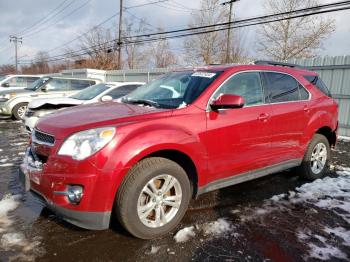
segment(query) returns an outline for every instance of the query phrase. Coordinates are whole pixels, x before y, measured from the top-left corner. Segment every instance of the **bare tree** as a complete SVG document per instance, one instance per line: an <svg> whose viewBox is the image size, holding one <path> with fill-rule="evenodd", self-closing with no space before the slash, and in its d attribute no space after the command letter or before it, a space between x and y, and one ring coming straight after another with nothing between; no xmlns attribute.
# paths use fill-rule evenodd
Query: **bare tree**
<svg viewBox="0 0 350 262"><path fill-rule="evenodd" d="M49 54L47 52L43 51L39 51L36 55L34 61L35 59L34 65L36 69L37 73L48 73L50 72L50 68L48 62L49 58Z"/></svg>
<svg viewBox="0 0 350 262"><path fill-rule="evenodd" d="M132 43L136 41L141 39L132 37L138 35L143 34L149 31L146 20L142 18L137 25L133 19L129 18L124 20L124 30L122 34L124 49L126 56L126 64L129 69L133 69L143 67L148 65L150 61L149 62L150 54L149 45L144 44L140 43Z"/></svg>
<svg viewBox="0 0 350 262"><path fill-rule="evenodd" d="M162 40L158 41L152 46L152 53L153 63L156 68L165 68L176 64L176 58L174 54L171 50L169 42L166 38ZM158 28L157 32L162 32L163 30L162 28Z"/></svg>
<svg viewBox="0 0 350 262"><path fill-rule="evenodd" d="M259 32L260 40L258 44L258 50L266 56L275 60L286 60L292 58L307 58L314 57L322 47L322 43L335 29L335 24L334 19L326 18L319 16L308 16L295 19L290 19L266 24L261 26ZM314 6L318 4L318 0L265 0L264 9L268 12L281 13Z"/></svg>
<svg viewBox="0 0 350 262"><path fill-rule="evenodd" d="M96 28L88 33L84 37L80 42L80 47L83 54L79 57L69 57L70 53L75 53L68 50L68 58L72 58L77 61L76 66L83 65L92 68L103 69L107 70L116 69L117 65L116 62L117 52L115 52L115 45L114 47L115 39L115 34L113 34L111 30L102 28Z"/></svg>
<svg viewBox="0 0 350 262"><path fill-rule="evenodd" d="M225 61L225 57L227 34L225 29L224 31L210 32L210 33L195 35L187 38L184 43L184 47L186 51L187 61L191 64L203 64L222 63ZM221 5L221 0L201 0L200 10L195 12L192 17L192 21L190 22L189 27L200 26L227 22L229 9ZM243 42L240 38L242 33L237 30L232 29L231 52L230 62L237 62L244 53Z"/></svg>
<svg viewBox="0 0 350 262"><path fill-rule="evenodd" d="M4 64L0 66L0 75L13 74L17 73L16 72L15 66L11 64Z"/></svg>

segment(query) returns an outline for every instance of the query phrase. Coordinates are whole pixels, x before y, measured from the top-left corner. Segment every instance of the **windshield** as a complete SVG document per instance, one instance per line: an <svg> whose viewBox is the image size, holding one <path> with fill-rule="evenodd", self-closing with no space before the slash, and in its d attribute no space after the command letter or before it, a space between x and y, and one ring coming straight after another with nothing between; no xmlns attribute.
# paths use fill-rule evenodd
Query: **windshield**
<svg viewBox="0 0 350 262"><path fill-rule="evenodd" d="M33 91L37 90L39 88L44 84L51 78L44 77L42 78L40 78L35 81L26 88L25 89Z"/></svg>
<svg viewBox="0 0 350 262"><path fill-rule="evenodd" d="M163 108L176 108L190 104L219 76L222 72L202 71L183 71L181 72L174 72L166 74L159 78L137 89L122 99L122 102L129 103L141 104Z"/></svg>
<svg viewBox="0 0 350 262"><path fill-rule="evenodd" d="M6 77L7 76L1 75L0 76L0 81L4 80Z"/></svg>
<svg viewBox="0 0 350 262"><path fill-rule="evenodd" d="M105 91L110 87L105 84L98 84L89 87L71 96L71 98L77 99L80 100L90 100L94 98L100 94Z"/></svg>

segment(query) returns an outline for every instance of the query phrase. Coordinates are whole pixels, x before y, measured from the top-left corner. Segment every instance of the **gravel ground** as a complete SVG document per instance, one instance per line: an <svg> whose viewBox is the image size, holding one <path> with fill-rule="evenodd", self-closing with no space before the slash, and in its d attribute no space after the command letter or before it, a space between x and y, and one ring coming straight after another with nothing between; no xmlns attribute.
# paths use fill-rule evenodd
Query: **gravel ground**
<svg viewBox="0 0 350 262"><path fill-rule="evenodd" d="M263 178L206 194L195 200L176 231L163 238L149 241L138 240L128 235L116 222L111 229L103 231L93 231L83 230L62 221L49 211L44 204L30 194L22 191L18 184L18 168L28 141L28 137L20 123L4 120L0 120L0 261L88 261L147 261L151 260L162 261L327 261L350 261L350 141L340 141L333 153L331 171L326 178L310 183L299 178L295 170L286 171Z"/></svg>

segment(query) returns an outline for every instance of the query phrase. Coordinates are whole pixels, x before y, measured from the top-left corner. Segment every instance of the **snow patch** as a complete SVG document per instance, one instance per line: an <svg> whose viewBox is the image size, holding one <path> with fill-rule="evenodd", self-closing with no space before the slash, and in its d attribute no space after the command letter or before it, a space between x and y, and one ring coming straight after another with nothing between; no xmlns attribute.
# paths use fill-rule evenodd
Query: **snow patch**
<svg viewBox="0 0 350 262"><path fill-rule="evenodd" d="M335 257L341 259L347 259L347 256L336 247L326 244L322 247L316 245L312 243L309 244L310 251L309 256L310 254L310 257L322 260L329 260L333 257Z"/></svg>
<svg viewBox="0 0 350 262"><path fill-rule="evenodd" d="M15 165L12 163L6 163L4 164L0 164L0 167L7 167Z"/></svg>
<svg viewBox="0 0 350 262"><path fill-rule="evenodd" d="M325 227L324 231L329 234L335 235L341 239L342 239L344 245L349 246L350 246L350 230L346 230L345 228L341 227L337 227L333 228Z"/></svg>
<svg viewBox="0 0 350 262"><path fill-rule="evenodd" d="M155 254L159 251L161 247L159 246L151 246L151 250L147 251L146 254L149 255Z"/></svg>
<svg viewBox="0 0 350 262"><path fill-rule="evenodd" d="M311 183L307 183L296 189L297 193L293 203L305 202L310 203L320 208L324 209L331 210L341 217L349 223L350 223L350 192L349 194L350 186L350 171L337 171L338 177L333 178L329 177L324 177L326 178L316 180ZM345 211L340 213L336 210L340 210Z"/></svg>
<svg viewBox="0 0 350 262"><path fill-rule="evenodd" d="M272 201L277 202L281 200L286 197L286 194L278 194L280 195L275 195L272 197L271 198Z"/></svg>
<svg viewBox="0 0 350 262"><path fill-rule="evenodd" d="M8 217L8 213L11 211L15 210L18 206L19 204L18 199L22 196L20 195L5 195L1 201L0 202L0 233L5 231L5 228L9 227L12 223L11 219Z"/></svg>
<svg viewBox="0 0 350 262"><path fill-rule="evenodd" d="M327 239L324 237L316 234L314 235L313 236L311 232L298 232L297 235L298 239L302 242L306 242L309 249L309 252L308 257L304 260L308 260L309 257L314 258L322 260L331 260L331 258L347 259L347 255L340 250L338 248L327 243ZM314 238L318 240L317 244L309 242L313 238Z"/></svg>
<svg viewBox="0 0 350 262"><path fill-rule="evenodd" d="M174 237L175 241L178 243L180 243L188 241L190 238L195 236L194 227L195 226L190 226L192 227L187 227L182 229L178 231Z"/></svg>
<svg viewBox="0 0 350 262"><path fill-rule="evenodd" d="M350 137L344 136L338 136L338 139L344 141L350 141Z"/></svg>
<svg viewBox="0 0 350 262"><path fill-rule="evenodd" d="M7 233L3 235L0 242L3 249L7 250L14 246L23 246L25 241L25 238L23 234L21 233Z"/></svg>
<svg viewBox="0 0 350 262"><path fill-rule="evenodd" d="M217 221L211 222L204 224L203 229L204 234L207 235L211 235L218 236L222 234L232 230L232 226L228 221L223 218L219 218Z"/></svg>

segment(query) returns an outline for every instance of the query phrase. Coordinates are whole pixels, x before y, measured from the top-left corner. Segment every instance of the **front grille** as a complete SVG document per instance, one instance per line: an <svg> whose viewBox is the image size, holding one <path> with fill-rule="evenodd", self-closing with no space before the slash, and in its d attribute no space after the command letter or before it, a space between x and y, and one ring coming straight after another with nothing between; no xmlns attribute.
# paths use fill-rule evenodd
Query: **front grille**
<svg viewBox="0 0 350 262"><path fill-rule="evenodd" d="M33 134L35 140L34 142L42 143L52 145L55 143L55 137L51 135L41 132L37 130L35 130L34 129Z"/></svg>
<svg viewBox="0 0 350 262"><path fill-rule="evenodd" d="M25 111L25 116L28 117L32 117L33 116L35 112L32 110L27 109L26 113Z"/></svg>

